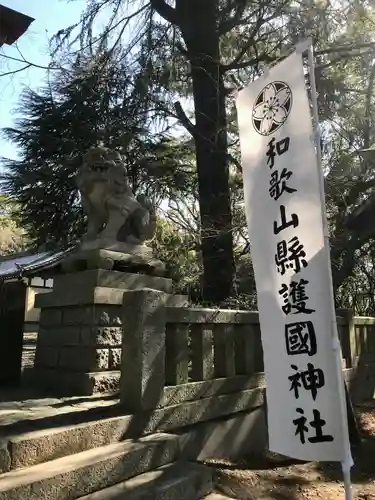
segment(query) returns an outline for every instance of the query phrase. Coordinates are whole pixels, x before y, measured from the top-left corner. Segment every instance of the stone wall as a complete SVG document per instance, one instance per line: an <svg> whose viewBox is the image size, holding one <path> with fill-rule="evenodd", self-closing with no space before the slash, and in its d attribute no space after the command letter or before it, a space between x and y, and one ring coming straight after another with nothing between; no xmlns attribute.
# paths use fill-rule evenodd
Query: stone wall
<svg viewBox="0 0 375 500"><path fill-rule="evenodd" d="M38 369L55 369L78 372L98 372L120 370L122 334L121 306L87 306L67 307L63 308L55 307L43 310L41 314L37 353L34 366Z"/></svg>

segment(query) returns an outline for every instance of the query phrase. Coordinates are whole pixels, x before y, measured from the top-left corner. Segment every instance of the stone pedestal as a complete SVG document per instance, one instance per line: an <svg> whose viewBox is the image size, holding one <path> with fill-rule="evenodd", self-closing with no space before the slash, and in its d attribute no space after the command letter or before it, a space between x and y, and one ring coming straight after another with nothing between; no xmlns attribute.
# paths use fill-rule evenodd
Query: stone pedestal
<svg viewBox="0 0 375 500"><path fill-rule="evenodd" d="M120 372L123 334L125 335L122 309L123 297L127 290L135 290L147 288L160 291L167 295L170 305L185 305L187 297L171 295L172 281L166 278L98 269L56 276L53 293L37 295L36 307L41 308L40 328L37 344L33 377L34 383L50 390L57 395L90 395L96 393L111 393L119 391Z"/></svg>
<svg viewBox="0 0 375 500"><path fill-rule="evenodd" d="M118 242L114 244L110 244L99 240L94 240L96 241L83 243L78 250L66 258L63 264L63 268L69 273L91 269L103 269L157 276L164 276L165 270L165 265L160 260L153 258L152 249L144 245L132 245Z"/></svg>

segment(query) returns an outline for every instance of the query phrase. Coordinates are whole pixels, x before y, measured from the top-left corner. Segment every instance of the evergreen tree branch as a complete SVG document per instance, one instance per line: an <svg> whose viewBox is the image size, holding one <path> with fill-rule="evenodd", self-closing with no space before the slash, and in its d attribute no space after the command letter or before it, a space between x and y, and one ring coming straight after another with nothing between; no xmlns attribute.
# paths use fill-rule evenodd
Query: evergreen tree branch
<svg viewBox="0 0 375 500"><path fill-rule="evenodd" d="M264 62L273 62L278 59L266 55L261 58L258 57L257 45L263 41L256 37L260 33L262 26L269 24L277 18L282 12L282 8L286 6L286 1L276 9L272 14L265 18L265 5L261 4L257 10L252 13L251 17L256 17L256 21L250 32L247 36L247 40L243 44L235 58L231 62L221 67L224 72L232 69L244 69L257 63L256 60ZM247 61L242 61L242 59L247 53L252 46L255 53L255 57ZM282 41L277 45L280 46Z"/></svg>
<svg viewBox="0 0 375 500"><path fill-rule="evenodd" d="M363 51L363 52L359 49L368 47L374 49L374 44L360 44L357 46L332 48L315 52L315 56L330 54L337 52L344 52L341 55L324 64L317 65L315 70L322 70L330 67L335 64L344 60L359 56L363 56L371 53L373 50ZM261 55L261 56L244 61L240 61L240 59L246 52L253 42L248 44L235 60L231 63L225 65L221 65L221 71L226 72L232 70L244 69L253 66L259 62L272 63L281 59L283 57L273 57L266 54Z"/></svg>

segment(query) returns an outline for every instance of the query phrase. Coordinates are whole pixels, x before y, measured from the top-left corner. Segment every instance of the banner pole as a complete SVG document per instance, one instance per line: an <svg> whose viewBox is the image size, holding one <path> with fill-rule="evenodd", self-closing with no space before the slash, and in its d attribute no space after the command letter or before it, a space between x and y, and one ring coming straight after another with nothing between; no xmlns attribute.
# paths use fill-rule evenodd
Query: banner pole
<svg viewBox="0 0 375 500"><path fill-rule="evenodd" d="M330 298L332 314L332 347L335 353L336 370L337 374L341 416L341 421L344 443L345 457L342 461L342 469L344 478L345 496L345 500L352 500L351 474L350 474L353 463L351 453L348 428L346 398L342 371L341 350L337 327L336 314L333 290L328 226L325 207L324 178L322 168L321 138L319 125L318 106L315 77L314 49L312 40L308 40L308 49L305 43L300 47L308 51L308 60L310 83L311 98L313 111L314 131L317 159L317 166L319 170L319 178L322 207L322 213L324 233L324 244L329 270L329 278Z"/></svg>

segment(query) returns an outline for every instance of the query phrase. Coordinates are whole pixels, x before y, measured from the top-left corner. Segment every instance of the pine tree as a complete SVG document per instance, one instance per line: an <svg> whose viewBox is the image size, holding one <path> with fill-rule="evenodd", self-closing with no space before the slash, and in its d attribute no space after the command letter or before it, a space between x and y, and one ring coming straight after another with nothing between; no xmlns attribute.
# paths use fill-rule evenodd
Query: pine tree
<svg viewBox="0 0 375 500"><path fill-rule="evenodd" d="M105 52L96 56L77 60L67 75L56 74L51 84L38 92L27 90L23 94L19 108L21 116L15 127L4 129L5 136L19 146L21 160L2 160L6 170L2 177L4 191L18 202L18 220L36 245L52 244L64 247L75 241L84 231L85 220L75 182L75 176L84 154L92 146L102 143L124 155L130 183L135 192L141 191L159 201L167 196L174 190L188 188L192 181L193 174L190 165L184 160L190 153L189 148L172 140L148 133L148 111L144 104L145 95L137 83L137 75L131 75L125 64L120 65Z"/></svg>

